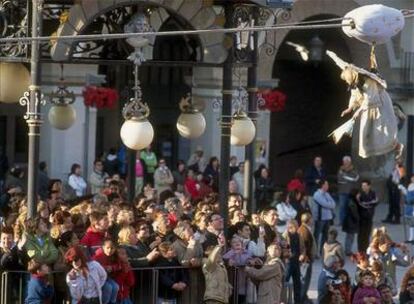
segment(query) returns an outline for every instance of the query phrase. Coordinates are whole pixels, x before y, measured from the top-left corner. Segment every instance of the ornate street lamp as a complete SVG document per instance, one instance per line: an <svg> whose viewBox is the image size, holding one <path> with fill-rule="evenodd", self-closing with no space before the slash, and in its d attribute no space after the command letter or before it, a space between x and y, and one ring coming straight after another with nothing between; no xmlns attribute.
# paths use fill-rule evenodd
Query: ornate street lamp
<svg viewBox="0 0 414 304"><path fill-rule="evenodd" d="M234 50L234 55L236 59L240 61L244 61L248 60L250 56L250 52L254 49L254 40L252 31L241 31L235 33ZM255 21L253 17L249 6L239 5L238 7L237 5L233 14L233 23L237 28L242 29L255 26Z"/></svg>
<svg viewBox="0 0 414 304"><path fill-rule="evenodd" d="M180 135L185 138L192 139L200 137L204 133L206 125L205 119L202 113L193 105L192 101L192 97L190 93L187 96L182 98L180 102L180 107L181 113L177 121L176 125Z"/></svg>
<svg viewBox="0 0 414 304"><path fill-rule="evenodd" d="M245 89L241 84L241 75L239 75L239 86L236 93L237 94L233 103L237 108L236 112L233 114L231 122L231 136L230 141L231 145L240 146L246 146L250 144L253 140L256 133L256 129L255 125L252 120L242 108L246 108L247 104L248 94Z"/></svg>
<svg viewBox="0 0 414 304"><path fill-rule="evenodd" d="M231 133L231 140L230 138L231 145L240 146L245 146L251 143L255 137L256 131L255 125L245 112L239 110L234 114L232 118Z"/></svg>
<svg viewBox="0 0 414 304"><path fill-rule="evenodd" d="M140 150L145 148L150 145L153 139L154 133L153 127L147 119L150 113L148 105L142 101L142 93L139 80L138 78L139 66L145 59L143 55L142 48L149 44L149 40L142 36L138 36L127 39L127 42L136 50L127 58L134 63L134 86L132 89L134 92L134 97L129 100L125 105L122 111L125 121L121 127L120 134L122 141L127 147L133 150ZM145 32L151 30L146 17L142 12L138 12L125 27L124 31L128 33Z"/></svg>
<svg viewBox="0 0 414 304"><path fill-rule="evenodd" d="M63 63L61 66L61 72L60 83L56 91L52 92L50 95L50 102L53 104L49 111L48 116L49 121L52 126L57 129L64 130L70 128L73 124L76 119L76 112L72 105L75 101L76 97L74 93L68 90L68 89L64 83L63 72Z"/></svg>
<svg viewBox="0 0 414 304"><path fill-rule="evenodd" d="M0 102L7 103L17 103L24 92L28 89L30 82L30 73L22 63L18 63L0 62Z"/></svg>

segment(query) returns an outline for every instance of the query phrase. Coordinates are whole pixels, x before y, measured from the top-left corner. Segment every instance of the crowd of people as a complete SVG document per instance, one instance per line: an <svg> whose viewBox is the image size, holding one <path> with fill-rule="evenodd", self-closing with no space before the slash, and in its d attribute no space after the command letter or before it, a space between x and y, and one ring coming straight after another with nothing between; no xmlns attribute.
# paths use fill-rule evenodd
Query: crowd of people
<svg viewBox="0 0 414 304"><path fill-rule="evenodd" d="M258 209L249 212L242 194L244 190L244 164L232 156L229 169L231 177L227 202L220 202L218 192L220 164L217 157L211 157L208 163L199 147L187 162L179 161L175 170L168 168L166 160L159 157L149 148L137 152L135 168L135 201L127 201L126 172L122 156L113 149L94 162L92 174L84 180L80 164L72 164L66 181L48 177L47 164L43 162L39 165L37 217L27 219L24 172L20 167L8 167L7 159L0 159L0 214L1 218L0 271L28 271L30 275L25 293L25 303L75 303L86 304L131 303L149 288L151 280L156 280L156 303L230 303L230 298L240 304L312 303L308 296L312 276L318 276L318 303L352 304L377 303L391 304L399 291L400 303L414 303L414 266L408 269L398 290L396 266L408 267L411 262L408 244L395 243L385 227L372 227L375 209L379 201L368 180L361 179L349 156L344 157L337 176L337 195L331 196L327 174L320 156L315 157L310 167L296 172L284 189L277 188L268 168L261 164L254 174L254 198ZM383 222L398 224L401 216L400 200L405 198L407 205L412 205L414 194L414 178L408 185L401 165L397 164L389 179L390 213ZM348 256L355 264L355 276L351 276L344 268ZM220 204L227 204L229 212L228 223L219 212ZM312 268L317 259L323 266L321 273L313 273ZM344 245L338 241L339 228L346 234ZM153 272L142 272L138 276L138 270L158 269L158 276L152 276ZM357 250L353 252L355 235L357 239ZM414 229L409 241L414 240Z"/></svg>

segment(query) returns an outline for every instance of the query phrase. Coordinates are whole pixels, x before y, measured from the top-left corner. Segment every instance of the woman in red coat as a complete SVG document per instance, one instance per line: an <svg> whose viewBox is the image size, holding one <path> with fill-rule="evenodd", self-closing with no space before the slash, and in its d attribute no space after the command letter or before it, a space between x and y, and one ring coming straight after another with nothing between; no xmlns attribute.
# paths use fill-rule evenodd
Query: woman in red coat
<svg viewBox="0 0 414 304"><path fill-rule="evenodd" d="M196 179L195 178L194 171L190 169L189 171L188 169L187 177L184 184L185 191L190 195L193 200L199 197L200 194L199 193L200 186L198 184Z"/></svg>

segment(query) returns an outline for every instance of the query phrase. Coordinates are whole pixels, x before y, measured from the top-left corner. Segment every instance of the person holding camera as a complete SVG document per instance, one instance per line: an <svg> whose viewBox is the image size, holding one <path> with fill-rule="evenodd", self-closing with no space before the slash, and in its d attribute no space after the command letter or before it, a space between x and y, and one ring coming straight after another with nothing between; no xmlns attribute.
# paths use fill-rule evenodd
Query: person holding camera
<svg viewBox="0 0 414 304"><path fill-rule="evenodd" d="M245 266L245 273L258 284L258 293L257 304L272 303L281 303L281 298L284 282L285 265L281 259L281 249L279 244L272 244L267 249L267 259L262 267L257 267Z"/></svg>
<svg viewBox="0 0 414 304"><path fill-rule="evenodd" d="M318 292L317 303L321 304L322 303L326 303L326 298L330 296L330 287L333 283L337 282L338 278L336 273L341 268L340 259L335 255L331 255L325 260L323 268L318 279Z"/></svg>

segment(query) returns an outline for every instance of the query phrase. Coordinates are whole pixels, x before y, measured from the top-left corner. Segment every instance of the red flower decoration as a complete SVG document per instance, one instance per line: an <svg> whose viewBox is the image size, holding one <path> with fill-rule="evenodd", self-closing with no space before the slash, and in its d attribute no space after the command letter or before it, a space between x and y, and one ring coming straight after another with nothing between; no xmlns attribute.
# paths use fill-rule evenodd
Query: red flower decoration
<svg viewBox="0 0 414 304"><path fill-rule="evenodd" d="M85 106L100 108L113 108L118 100L119 96L117 91L115 89L109 88L89 86L85 88L83 92L84 102Z"/></svg>
<svg viewBox="0 0 414 304"><path fill-rule="evenodd" d="M286 101L287 97L285 94L278 90L274 89L266 92L261 93L261 97L264 101L259 107L260 110L268 110L272 112L280 112L284 110L285 108Z"/></svg>

